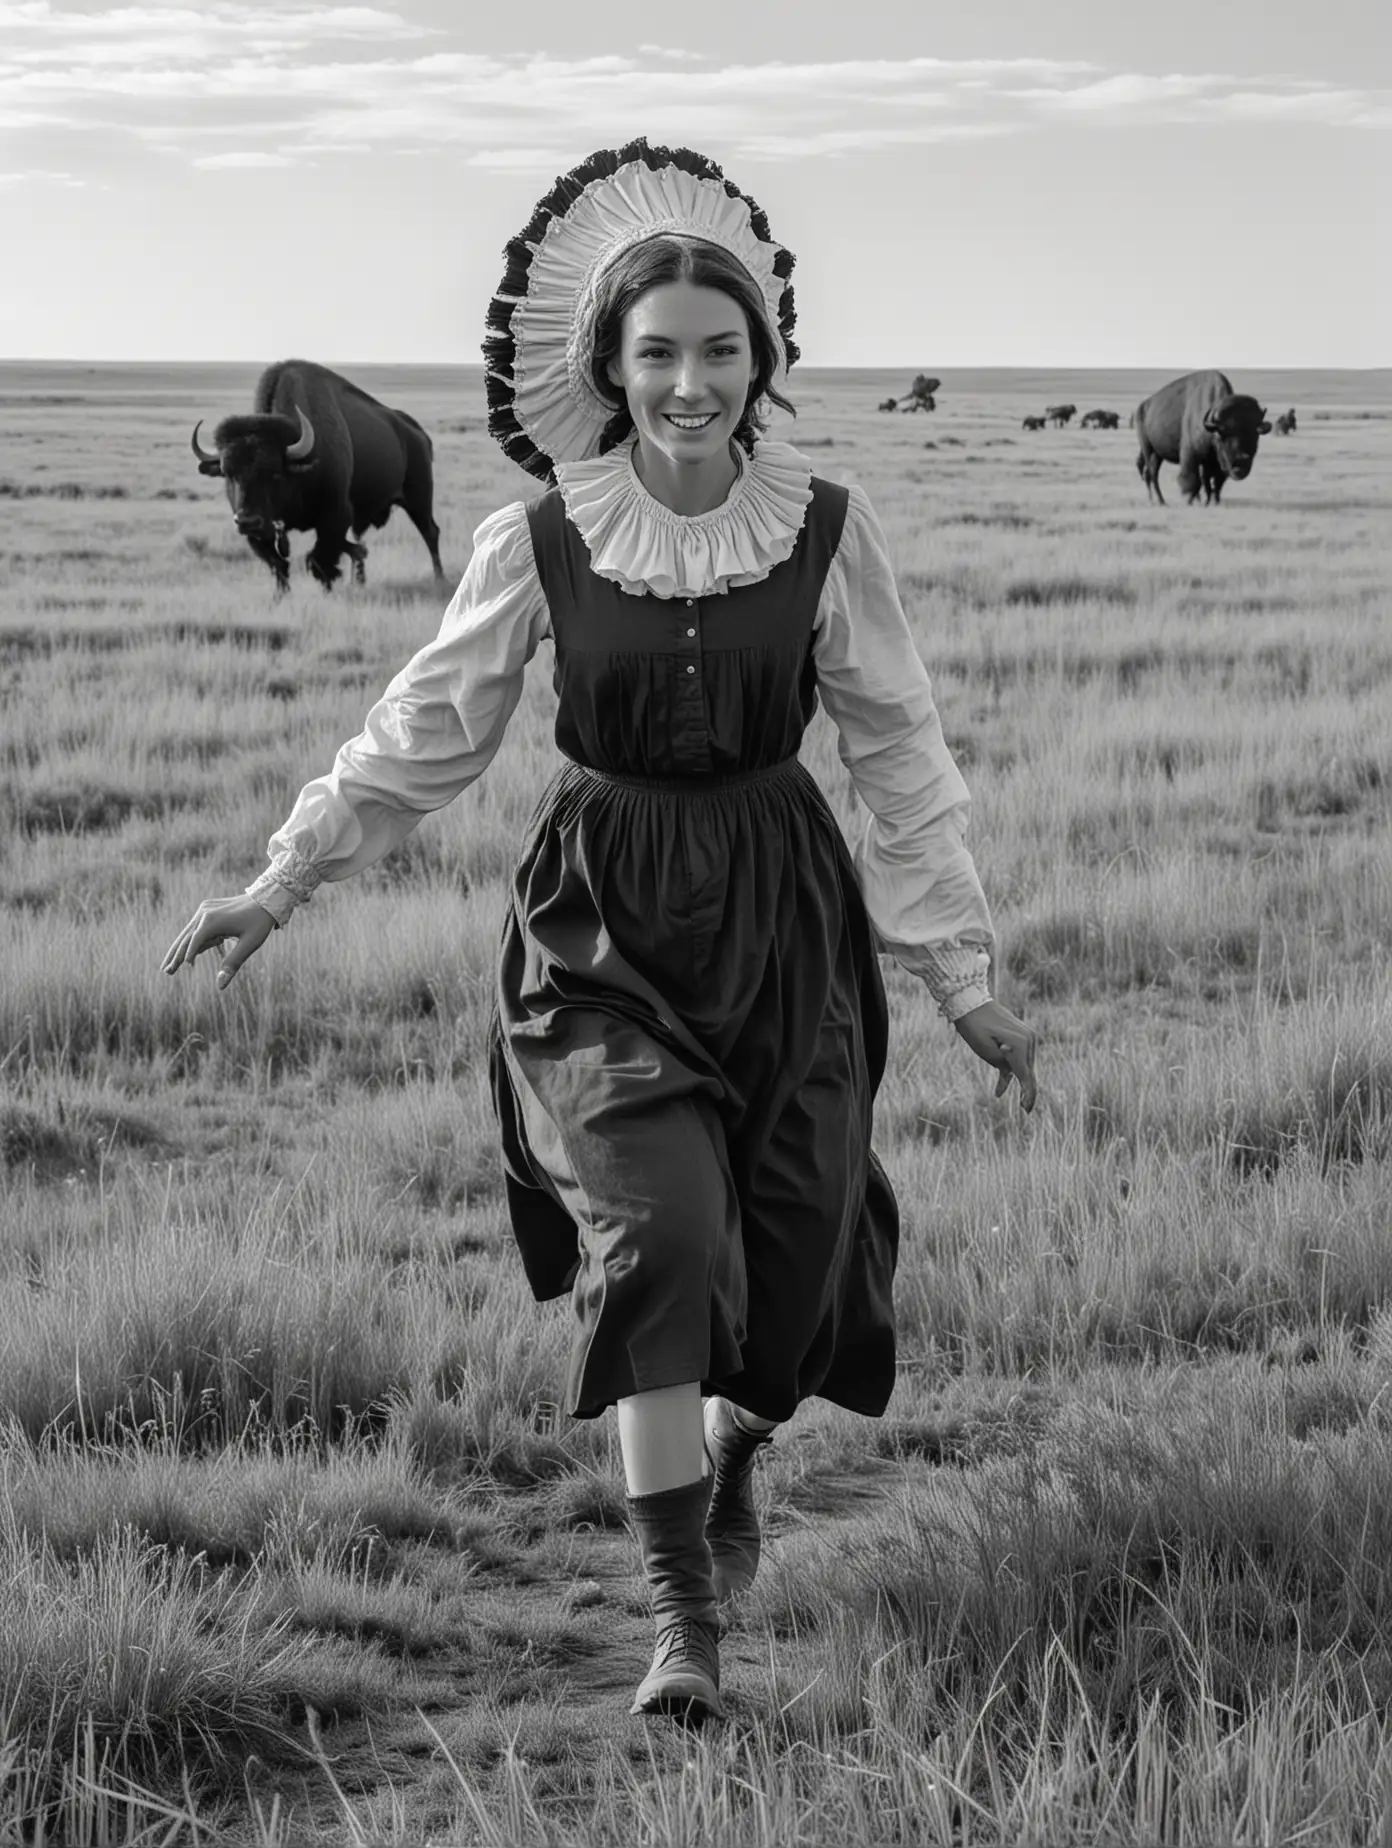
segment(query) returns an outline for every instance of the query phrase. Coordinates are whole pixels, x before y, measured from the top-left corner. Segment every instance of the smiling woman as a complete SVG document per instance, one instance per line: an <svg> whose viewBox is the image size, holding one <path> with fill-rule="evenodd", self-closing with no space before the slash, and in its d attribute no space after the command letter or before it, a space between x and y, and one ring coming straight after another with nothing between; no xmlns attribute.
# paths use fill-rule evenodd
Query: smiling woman
<svg viewBox="0 0 1392 1848"><path fill-rule="evenodd" d="M569 1295L575 1312L566 1410L589 1419L615 1406L629 1499L656 1615L656 1650L632 1711L720 1715L717 1606L750 1586L761 1556L751 1470L774 1428L814 1395L877 1418L894 1388L898 1203L870 1143L889 1026L879 947L921 977L964 1041L1033 1107L1033 1033L989 994L992 923L964 836L969 805L898 596L883 534L863 492L815 477L804 455L758 436L760 400L779 401L793 359L791 254L774 242L763 213L700 154L637 143L596 154L560 181L508 249L508 270L488 312L490 431L549 491L486 520L439 636L398 675L328 775L306 785L247 896L203 906L169 951L169 971L231 937L220 984L323 882L367 868L482 773L498 748L535 649L554 643L559 766L519 847L500 950L489 1063L512 1230L535 1297ZM854 859L798 747L820 699L839 730L842 757L873 818Z"/></svg>

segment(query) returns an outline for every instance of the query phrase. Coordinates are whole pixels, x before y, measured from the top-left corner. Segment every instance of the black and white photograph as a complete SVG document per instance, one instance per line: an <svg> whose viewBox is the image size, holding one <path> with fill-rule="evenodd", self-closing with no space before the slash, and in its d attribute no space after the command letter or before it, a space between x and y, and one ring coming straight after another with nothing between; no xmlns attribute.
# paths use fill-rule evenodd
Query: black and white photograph
<svg viewBox="0 0 1392 1848"><path fill-rule="evenodd" d="M864 1L849 8L538 0L526 11L423 0L0 0L0 1848L1389 1848L1392 1820L1392 24L1378 0L1170 0L1159 10L1084 0Z"/></svg>

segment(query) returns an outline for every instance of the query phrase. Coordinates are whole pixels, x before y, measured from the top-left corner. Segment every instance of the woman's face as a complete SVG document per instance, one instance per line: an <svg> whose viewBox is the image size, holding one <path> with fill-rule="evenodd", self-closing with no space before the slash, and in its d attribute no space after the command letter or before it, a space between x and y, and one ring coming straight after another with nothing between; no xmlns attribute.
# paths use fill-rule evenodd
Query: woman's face
<svg viewBox="0 0 1392 1848"><path fill-rule="evenodd" d="M623 391L643 449L655 449L678 465L698 464L724 453L743 415L755 373L755 361L744 311L738 302L721 291L680 279L651 288L624 315L619 355L607 365L610 380Z"/></svg>

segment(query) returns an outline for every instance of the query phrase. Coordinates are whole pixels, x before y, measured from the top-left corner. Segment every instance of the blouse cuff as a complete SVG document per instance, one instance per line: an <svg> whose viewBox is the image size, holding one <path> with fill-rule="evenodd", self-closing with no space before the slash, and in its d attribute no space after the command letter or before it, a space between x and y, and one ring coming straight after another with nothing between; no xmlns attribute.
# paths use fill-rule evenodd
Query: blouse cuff
<svg viewBox="0 0 1392 1848"><path fill-rule="evenodd" d="M305 857L293 851L278 855L272 863L245 891L245 895L251 898L270 914L278 929L284 925L297 905L309 902L314 890L322 881L322 877Z"/></svg>
<svg viewBox="0 0 1392 1848"><path fill-rule="evenodd" d="M972 1010L991 1001L992 997L984 980L958 990L939 1002L939 1012L949 1023L954 1022Z"/></svg>
<svg viewBox="0 0 1392 1848"><path fill-rule="evenodd" d="M990 1001L989 976L991 958L988 950L980 944L959 942L933 945L896 946L896 956L910 971L923 979L937 1003L940 1014L950 1022L976 1007Z"/></svg>

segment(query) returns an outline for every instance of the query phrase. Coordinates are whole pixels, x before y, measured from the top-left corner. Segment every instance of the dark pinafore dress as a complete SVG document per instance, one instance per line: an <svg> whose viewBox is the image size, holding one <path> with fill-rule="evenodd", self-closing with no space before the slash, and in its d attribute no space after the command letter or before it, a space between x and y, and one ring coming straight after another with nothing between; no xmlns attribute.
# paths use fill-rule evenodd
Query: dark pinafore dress
<svg viewBox="0 0 1392 1848"><path fill-rule="evenodd" d="M692 601L631 594L590 571L588 550L554 489L529 507L530 534L555 642L556 742L568 762L548 786L524 838L502 936L491 1064L511 1222L532 1292L540 1300L571 1292L576 1320L566 1397L569 1413L584 1418L635 1392L696 1380L757 1414L781 1421L811 1394L873 1416L885 1410L896 1369L892 1288L898 1241L897 1202L871 1147L872 1107L886 1056L887 1012L874 935L836 818L795 753L816 705L813 620L846 513L846 489L818 480L794 551L761 582Z"/></svg>

